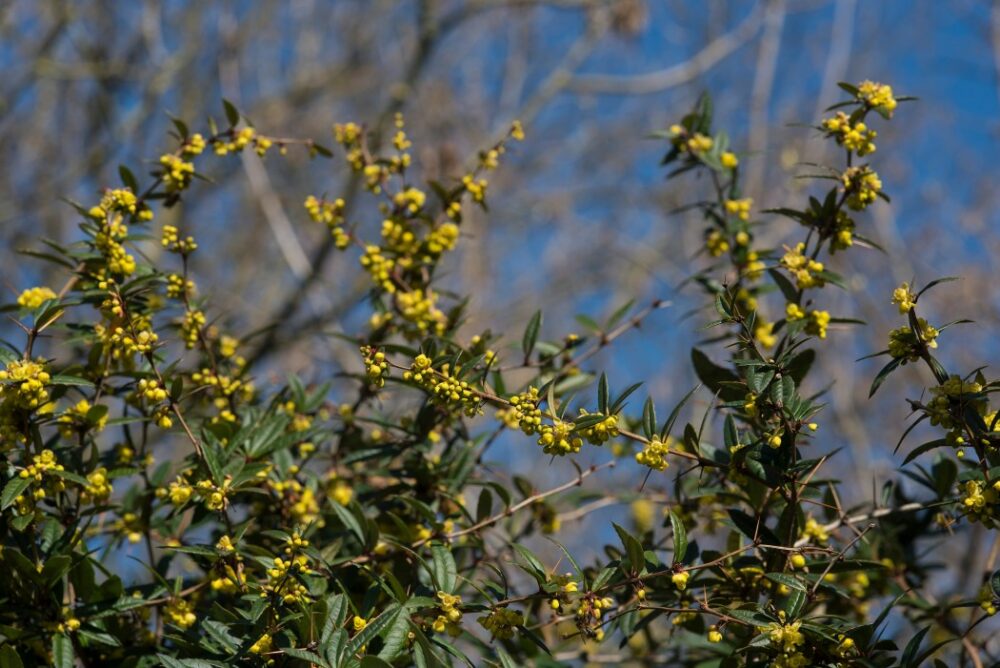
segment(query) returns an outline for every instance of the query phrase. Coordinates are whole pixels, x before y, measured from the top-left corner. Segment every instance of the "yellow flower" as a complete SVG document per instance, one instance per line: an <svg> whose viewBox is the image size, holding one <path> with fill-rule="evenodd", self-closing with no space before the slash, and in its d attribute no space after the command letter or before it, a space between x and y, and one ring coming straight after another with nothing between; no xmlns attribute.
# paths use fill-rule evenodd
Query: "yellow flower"
<svg viewBox="0 0 1000 668"><path fill-rule="evenodd" d="M708 235L706 239L706 247L712 257L719 257L729 250L730 244L724 235L719 230L712 230Z"/></svg>
<svg viewBox="0 0 1000 668"><path fill-rule="evenodd" d="M915 307L916 294L912 292L908 283L904 282L893 291L891 303L897 304L900 314L906 314Z"/></svg>
<svg viewBox="0 0 1000 668"><path fill-rule="evenodd" d="M862 210L874 202L882 188L882 183L876 172L866 166L849 168L842 174L841 180L847 195L847 206L854 210Z"/></svg>
<svg viewBox="0 0 1000 668"><path fill-rule="evenodd" d="M711 150L714 144L713 139L700 133L696 133L687 141L687 149L693 153L702 153Z"/></svg>
<svg viewBox="0 0 1000 668"><path fill-rule="evenodd" d="M808 312L809 322L806 324L805 333L816 336L821 339L826 339L827 327L831 318L828 311L812 310Z"/></svg>
<svg viewBox="0 0 1000 668"><path fill-rule="evenodd" d="M863 121L852 124L848 115L843 112L838 112L835 116L824 120L821 126L828 136L834 137L839 145L843 146L849 151L854 151L859 157L875 152L876 148L873 140L876 138L877 134L874 130L870 130Z"/></svg>
<svg viewBox="0 0 1000 668"><path fill-rule="evenodd" d="M766 348L773 347L777 342L777 336L773 332L774 323L758 321L758 323L754 331L754 337L760 344Z"/></svg>
<svg viewBox="0 0 1000 668"><path fill-rule="evenodd" d="M802 536L809 538L817 543L826 543L829 539L829 534L825 528L814 518L810 516L807 518L806 523L802 530Z"/></svg>
<svg viewBox="0 0 1000 668"><path fill-rule="evenodd" d="M658 471L664 471L669 465L667 458L669 451L668 442L662 441L658 435L654 435L652 439L644 446L643 450L636 454L635 458L638 463L642 465Z"/></svg>
<svg viewBox="0 0 1000 668"><path fill-rule="evenodd" d="M730 199L725 201L725 208L728 213L736 216L740 220L745 222L749 220L750 213L753 202L753 198L745 198L736 200Z"/></svg>
<svg viewBox="0 0 1000 668"><path fill-rule="evenodd" d="M86 476L88 484L84 488L81 494L81 500L85 502L91 502L96 503L107 500L110 496L113 490L112 486L108 477L108 472L106 468L101 467Z"/></svg>
<svg viewBox="0 0 1000 668"><path fill-rule="evenodd" d="M194 174L194 167L193 163L187 162L175 155L171 154L166 154L161 157L159 162L163 168L161 176L169 192L177 192L186 188L190 183Z"/></svg>
<svg viewBox="0 0 1000 668"><path fill-rule="evenodd" d="M638 531L645 532L652 530L654 523L655 517L653 505L650 501L641 498L633 501L630 507L632 519Z"/></svg>
<svg viewBox="0 0 1000 668"><path fill-rule="evenodd" d="M216 549L225 554L231 553L236 549L231 539L228 535L223 535L216 544Z"/></svg>
<svg viewBox="0 0 1000 668"><path fill-rule="evenodd" d="M813 287L822 287L826 281L818 274L824 270L824 264L804 255L805 243L798 243L794 249L787 247L779 263L796 279L798 289L802 290Z"/></svg>
<svg viewBox="0 0 1000 668"><path fill-rule="evenodd" d="M805 636L800 632L801 622L797 621L789 624L781 624L773 622L767 627L768 636L771 644L777 647L787 654L796 651L796 648L805 643Z"/></svg>
<svg viewBox="0 0 1000 668"><path fill-rule="evenodd" d="M723 167L727 169L733 169L737 167L739 163L737 156L733 153L727 151L722 153L720 157L720 161Z"/></svg>
<svg viewBox="0 0 1000 668"><path fill-rule="evenodd" d="M263 633L257 640L248 650L252 654L263 654L269 652L272 646L272 637L267 633Z"/></svg>
<svg viewBox="0 0 1000 668"><path fill-rule="evenodd" d="M874 82L866 79L857 86L858 89L857 98L873 109L881 113L890 119L897 105L897 101L894 96L892 87L888 85Z"/></svg>
<svg viewBox="0 0 1000 668"><path fill-rule="evenodd" d="M197 618L190 603L180 598L171 598L168 602L164 610L164 614L166 621L183 629L191 628L197 620Z"/></svg>
<svg viewBox="0 0 1000 668"><path fill-rule="evenodd" d="M521 121L515 120L512 124L510 132L510 136L517 141L522 141L525 139L525 135Z"/></svg>
<svg viewBox="0 0 1000 668"><path fill-rule="evenodd" d="M552 425L545 425L540 428L540 435L537 442L542 447L545 454L556 455L563 455L579 452L584 439L574 434L574 423L565 421L555 418Z"/></svg>
<svg viewBox="0 0 1000 668"><path fill-rule="evenodd" d="M20 295L17 300L19 306L30 309L36 309L48 300L56 299L57 295L54 291L47 287L42 286L40 287L34 287L24 290Z"/></svg>
<svg viewBox="0 0 1000 668"><path fill-rule="evenodd" d="M688 572L678 572L673 574L671 578L672 582L677 589L682 591L686 589L690 576Z"/></svg>
<svg viewBox="0 0 1000 668"><path fill-rule="evenodd" d="M4 381L0 386L0 399L3 403L22 410L33 410L42 407L48 400L49 396L46 386L52 378L46 369L44 361L14 360L7 364L6 368L0 372L0 381Z"/></svg>

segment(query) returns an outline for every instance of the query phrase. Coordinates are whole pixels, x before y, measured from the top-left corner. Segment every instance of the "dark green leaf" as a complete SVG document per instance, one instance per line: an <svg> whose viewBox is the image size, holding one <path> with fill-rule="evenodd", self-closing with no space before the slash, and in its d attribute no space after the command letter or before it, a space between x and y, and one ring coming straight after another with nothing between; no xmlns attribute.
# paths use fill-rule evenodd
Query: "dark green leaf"
<svg viewBox="0 0 1000 668"><path fill-rule="evenodd" d="M669 515L673 533L673 540L674 562L678 563L682 561L687 551L688 541L685 527L679 516L672 510Z"/></svg>
<svg viewBox="0 0 1000 668"><path fill-rule="evenodd" d="M16 477L10 480L4 487L2 494L0 494L0 510L5 510L13 504L15 500L30 484L32 479Z"/></svg>
<svg viewBox="0 0 1000 668"><path fill-rule="evenodd" d="M240 117L239 111L237 109L232 103L225 99L222 100L227 120L231 128L236 126L239 123Z"/></svg>
<svg viewBox="0 0 1000 668"><path fill-rule="evenodd" d="M542 322L542 313L539 309L532 317L529 321L522 338L522 350L526 358L530 357L536 344Z"/></svg>
<svg viewBox="0 0 1000 668"><path fill-rule="evenodd" d="M446 593L453 593L457 580L457 567L453 556L449 548L444 545L436 542L432 547L433 565L433 576L437 587Z"/></svg>

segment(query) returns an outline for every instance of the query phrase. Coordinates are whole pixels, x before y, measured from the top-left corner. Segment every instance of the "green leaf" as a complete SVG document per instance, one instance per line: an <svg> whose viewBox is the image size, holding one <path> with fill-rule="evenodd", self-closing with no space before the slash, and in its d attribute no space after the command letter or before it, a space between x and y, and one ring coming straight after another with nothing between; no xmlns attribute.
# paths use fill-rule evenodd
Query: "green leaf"
<svg viewBox="0 0 1000 668"><path fill-rule="evenodd" d="M618 534L621 540L632 569L636 572L640 572L644 569L645 563L644 550L640 541L617 523L613 523L613 527Z"/></svg>
<svg viewBox="0 0 1000 668"><path fill-rule="evenodd" d="M873 397L879 388L893 371L900 366L902 359L893 359L880 370L873 381L869 393L869 398Z"/></svg>
<svg viewBox="0 0 1000 668"><path fill-rule="evenodd" d="M525 546L518 544L514 544L513 547L518 554L525 560L530 571L533 571L536 578L545 579L545 567L535 554Z"/></svg>
<svg viewBox="0 0 1000 668"><path fill-rule="evenodd" d="M805 349L798 353L785 365L789 376L798 384L800 384L810 369L816 357L816 352L812 349Z"/></svg>
<svg viewBox="0 0 1000 668"><path fill-rule="evenodd" d="M902 464L904 466L923 454L939 447L947 446L948 442L944 439L937 439L921 444L908 453Z"/></svg>
<svg viewBox="0 0 1000 668"><path fill-rule="evenodd" d="M449 548L444 545L436 542L432 547L433 565L432 563L433 576L436 586L442 591L446 593L453 593L457 579L457 567L453 556Z"/></svg>
<svg viewBox="0 0 1000 668"><path fill-rule="evenodd" d="M723 383L734 383L738 381L737 376L730 370L716 364L704 353L697 348L692 348L691 355L692 361L696 374L701 382L705 385L714 393L727 394ZM726 396L722 397L728 400Z"/></svg>
<svg viewBox="0 0 1000 668"><path fill-rule="evenodd" d="M358 539L363 545L365 541L365 532L359 520L352 511L331 500L330 504L340 520ZM354 505L352 502L352 510Z"/></svg>
<svg viewBox="0 0 1000 668"><path fill-rule="evenodd" d="M900 658L900 664L901 668L909 668L917 665L914 661L925 636L930 630L932 626L928 625L919 630L911 639L906 646Z"/></svg>
<svg viewBox="0 0 1000 668"><path fill-rule="evenodd" d="M642 425L644 436L648 439L652 439L656 433L657 421L655 407L651 397L647 397L643 410Z"/></svg>
<svg viewBox="0 0 1000 668"><path fill-rule="evenodd" d="M367 645L385 629L395 622L397 617L403 612L399 604L394 604L377 617L369 622L367 626L350 640L348 647L349 653L353 655L358 652L361 646Z"/></svg>
<svg viewBox="0 0 1000 668"><path fill-rule="evenodd" d="M285 655L307 661L318 666L322 666L325 668L329 668L330 664L320 656L310 651L298 648L284 648L280 651Z"/></svg>
<svg viewBox="0 0 1000 668"><path fill-rule="evenodd" d="M501 646L497 645L496 648L496 653L502 668L519 668L519 664L516 662L510 656Z"/></svg>
<svg viewBox="0 0 1000 668"><path fill-rule="evenodd" d="M740 444L739 439L739 434L733 417L731 414L727 414L724 423L724 445L730 450Z"/></svg>
<svg viewBox="0 0 1000 668"><path fill-rule="evenodd" d="M793 619L797 617L801 611L807 599L807 592L803 590L793 589L786 599L783 609L788 617Z"/></svg>
<svg viewBox="0 0 1000 668"><path fill-rule="evenodd" d="M921 295L937 285L947 282L950 282L960 280L960 277L952 276L946 276L932 281L930 282L920 290L916 294L915 300L918 300Z"/></svg>
<svg viewBox="0 0 1000 668"><path fill-rule="evenodd" d="M793 303L798 303L799 297L798 292L794 286L784 274L775 269L768 269L768 273L787 301Z"/></svg>
<svg viewBox="0 0 1000 668"><path fill-rule="evenodd" d="M610 394L608 380L606 374L602 372L598 385L598 409L601 414L606 414L608 410L610 399Z"/></svg>
<svg viewBox="0 0 1000 668"><path fill-rule="evenodd" d="M759 522L745 512L738 509L730 509L728 512L730 518L734 525L747 537L752 540L759 538L765 542L771 544L780 544L781 541L777 538L769 528L764 525L763 521Z"/></svg>
<svg viewBox="0 0 1000 668"><path fill-rule="evenodd" d="M54 385L69 386L78 386L92 388L94 387L93 383L83 378L65 374L54 374L50 380L50 384Z"/></svg>
<svg viewBox="0 0 1000 668"><path fill-rule="evenodd" d="M9 644L0 645L0 668L24 668L23 664L16 650Z"/></svg>
<svg viewBox="0 0 1000 668"><path fill-rule="evenodd" d="M663 428L660 439L665 440L672 430L682 408L698 389L700 389L700 384L688 391L672 410Z"/></svg>
<svg viewBox="0 0 1000 668"><path fill-rule="evenodd" d="M233 636L226 625L218 621L210 619L205 619L201 625L208 635L222 646L228 653L234 653L238 647L240 643L239 639Z"/></svg>
<svg viewBox="0 0 1000 668"><path fill-rule="evenodd" d="M523 335L522 342L522 350L526 359L529 358L534 349L538 338L539 332L542 322L542 313L540 309L533 315L528 324Z"/></svg>
<svg viewBox="0 0 1000 668"><path fill-rule="evenodd" d="M2 494L0 494L0 511L5 510L14 503L15 499L31 484L31 478L23 478L17 477L10 480L4 487Z"/></svg>
<svg viewBox="0 0 1000 668"><path fill-rule="evenodd" d="M687 552L688 542L685 526L680 518L672 509L669 514L673 533L673 540L674 562L678 563L682 562Z"/></svg>
<svg viewBox="0 0 1000 668"><path fill-rule="evenodd" d="M805 585L795 577L784 573L778 573L767 573L766 577L770 580L779 584L787 586L793 590L806 591Z"/></svg>
<svg viewBox="0 0 1000 668"><path fill-rule="evenodd" d="M239 122L240 118L239 110L229 101L225 99L222 100L227 120L231 128L236 126Z"/></svg>
<svg viewBox="0 0 1000 668"><path fill-rule="evenodd" d="M632 307L635 302L634 298L627 302L612 313L606 321L604 327L604 331L609 331L615 327Z"/></svg>
<svg viewBox="0 0 1000 668"><path fill-rule="evenodd" d="M327 597L324 602L325 608L325 613L321 635L321 643L326 644L344 622L347 616L347 610L346 599L343 594L335 594Z"/></svg>
<svg viewBox="0 0 1000 668"><path fill-rule="evenodd" d="M857 97L859 92L857 87L849 83L845 82L838 82L837 86L848 93L853 97Z"/></svg>
<svg viewBox="0 0 1000 668"><path fill-rule="evenodd" d="M392 668L391 664L378 656L366 655L368 656L363 657L360 663L360 668Z"/></svg>
<svg viewBox="0 0 1000 668"><path fill-rule="evenodd" d="M400 655L404 650L410 628L410 622L408 614L404 610L396 618L385 637L383 647L378 656L380 659L391 660Z"/></svg>
<svg viewBox="0 0 1000 668"><path fill-rule="evenodd" d="M65 635L60 633L53 636L52 643L53 668L74 668L75 662L75 656L72 641Z"/></svg>
<svg viewBox="0 0 1000 668"><path fill-rule="evenodd" d="M477 506L475 519L476 523L480 522L488 518L492 515L493 500L493 496L489 489L483 488L480 493L477 502Z"/></svg>
<svg viewBox="0 0 1000 668"><path fill-rule="evenodd" d="M139 188L138 183L134 175L128 167L124 165L119 165L119 174L124 185L131 189L133 193L139 193Z"/></svg>

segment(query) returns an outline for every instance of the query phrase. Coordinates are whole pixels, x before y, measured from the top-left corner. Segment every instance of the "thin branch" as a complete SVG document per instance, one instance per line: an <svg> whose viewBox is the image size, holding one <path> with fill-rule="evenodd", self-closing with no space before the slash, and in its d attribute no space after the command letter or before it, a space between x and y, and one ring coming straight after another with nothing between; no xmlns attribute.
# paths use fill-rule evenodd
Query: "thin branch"
<svg viewBox="0 0 1000 668"><path fill-rule="evenodd" d="M569 83L569 89L576 93L607 95L642 95L658 93L695 80L744 45L756 35L762 22L763 12L758 4L745 19L733 30L712 41L690 59L662 70L636 75L581 75L573 78Z"/></svg>

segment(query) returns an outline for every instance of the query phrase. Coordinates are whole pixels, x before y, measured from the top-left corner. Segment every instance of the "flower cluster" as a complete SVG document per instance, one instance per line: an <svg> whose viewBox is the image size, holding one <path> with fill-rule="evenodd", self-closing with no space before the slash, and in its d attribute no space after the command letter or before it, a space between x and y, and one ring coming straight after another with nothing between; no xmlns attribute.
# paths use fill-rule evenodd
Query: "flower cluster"
<svg viewBox="0 0 1000 668"><path fill-rule="evenodd" d="M538 388L530 387L524 391L509 398L510 408L496 412L508 427L521 430L527 435L534 435L540 429L542 422L542 412L539 407L540 399Z"/></svg>
<svg viewBox="0 0 1000 668"><path fill-rule="evenodd" d="M57 298L56 292L47 287L42 286L40 287L34 287L24 290L19 296L16 303L23 308L32 309L36 309L46 302Z"/></svg>
<svg viewBox="0 0 1000 668"><path fill-rule="evenodd" d="M163 611L166 621L182 629L187 629L193 626L197 621L197 617L194 612L194 607L190 602L178 597L174 597L169 600Z"/></svg>
<svg viewBox="0 0 1000 668"><path fill-rule="evenodd" d="M713 139L699 132L689 132L686 128L679 124L671 125L669 130L674 146L681 150L694 154L701 154L710 151L714 145ZM732 159L728 160L732 165Z"/></svg>
<svg viewBox="0 0 1000 668"><path fill-rule="evenodd" d="M432 624L432 629L438 633L442 633L446 632L452 637L458 636L461 632L461 626L462 612L460 608L462 601L461 596L450 594L443 591L438 591L437 596L440 613L436 618Z"/></svg>
<svg viewBox="0 0 1000 668"><path fill-rule="evenodd" d="M797 304L790 302L786 306L786 319L790 322L805 320L805 324L804 331L808 334L815 336L821 339L826 339L827 328L831 320L829 312L822 310L804 310Z"/></svg>
<svg viewBox="0 0 1000 668"><path fill-rule="evenodd" d="M868 107L879 112L887 118L891 117L897 106L898 101L894 96L892 87L886 84L877 83L869 80L865 80L857 86L857 99L862 102Z"/></svg>
<svg viewBox="0 0 1000 668"><path fill-rule="evenodd" d="M852 122L848 115L843 112L837 112L836 116L823 120L821 127L826 133L828 137L834 137L837 143L861 157L875 152L876 148L874 143L877 133L869 128L863 121Z"/></svg>
<svg viewBox="0 0 1000 668"><path fill-rule="evenodd" d="M841 181L847 196L846 204L852 209L858 211L863 210L873 203L882 190L882 183L877 173L867 166L861 167L849 167L841 176Z"/></svg>
<svg viewBox="0 0 1000 668"><path fill-rule="evenodd" d="M899 285L892 293L892 303L898 305L900 314L905 314L912 310L915 306L917 298L906 281Z"/></svg>
<svg viewBox="0 0 1000 668"><path fill-rule="evenodd" d="M928 349L934 349L938 346L936 339L939 333L937 329L927 323L924 318L918 318L916 332L909 326L901 327L890 331L888 349L890 354L893 358L902 359L912 362L916 361Z"/></svg>
<svg viewBox="0 0 1000 668"><path fill-rule="evenodd" d="M184 160L179 156L172 154L164 154L159 161L162 168L161 177L166 185L168 191L173 192L181 191L187 188L190 184L195 172L194 164Z"/></svg>
<svg viewBox="0 0 1000 668"><path fill-rule="evenodd" d="M161 243L162 247L168 251L182 255L188 255L197 249L197 244L191 235L181 238L179 230L176 226L170 225L164 225L162 232Z"/></svg>
<svg viewBox="0 0 1000 668"><path fill-rule="evenodd" d="M800 290L825 286L825 279L820 275L824 270L824 264L804 254L805 243L799 243L793 248L787 248L779 263L795 278L797 286Z"/></svg>
<svg viewBox="0 0 1000 668"><path fill-rule="evenodd" d="M454 376L451 371L451 365L446 363L438 369L433 369L431 360L426 355L420 354L414 359L409 370L405 371L403 375L404 380L410 381L427 389L438 404L445 406L449 405L461 409L466 415L471 417L482 413L482 399L469 383Z"/></svg>
<svg viewBox="0 0 1000 668"><path fill-rule="evenodd" d="M579 452L584 440L576 433L574 423L565 421L554 417L552 424L546 424L540 427L539 432L538 445L542 446L543 452L550 455L564 455Z"/></svg>
<svg viewBox="0 0 1000 668"><path fill-rule="evenodd" d="M669 441L665 442L659 436L654 435L650 441L644 445L643 449L635 455L636 461L642 465L658 471L664 471L669 465L667 458L669 451Z"/></svg>
<svg viewBox="0 0 1000 668"><path fill-rule="evenodd" d="M752 197L742 199L727 199L725 202L725 209L727 213L734 216L739 220L745 222L749 221L750 214L753 203Z"/></svg>
<svg viewBox="0 0 1000 668"><path fill-rule="evenodd" d="M324 224L329 228L334 240L335 246L339 249L345 249L350 244L350 237L344 228L344 212L346 205L345 200L338 198L332 201L321 200L311 195L306 198L304 205L311 219L316 222Z"/></svg>
<svg viewBox="0 0 1000 668"><path fill-rule="evenodd" d="M994 526L1000 507L1000 481L989 484L979 480L969 480L960 485L961 505L964 513L972 522L980 522L990 527Z"/></svg>
<svg viewBox="0 0 1000 668"><path fill-rule="evenodd" d="M611 439L619 436L619 419L617 415L607 415L602 420L580 430L582 434L590 444L599 446ZM590 415L585 409L580 408L580 417Z"/></svg>
<svg viewBox="0 0 1000 668"><path fill-rule="evenodd" d="M39 359L35 361L29 360L14 360L8 363L5 369L0 372L0 399L5 407L28 411L32 411L40 408L48 401L49 395L47 387L51 379L44 360Z"/></svg>
<svg viewBox="0 0 1000 668"><path fill-rule="evenodd" d="M261 592L261 598L272 597L286 604L304 603L309 600L309 589L298 579L303 575L308 575L314 572L310 566L308 557L303 554L284 559L280 557L274 559L271 566L266 572L268 579Z"/></svg>
<svg viewBox="0 0 1000 668"><path fill-rule="evenodd" d="M480 625L489 632L494 639L507 640L513 638L515 628L524 624L524 614L508 607L498 607L490 610L489 614L479 617L477 620Z"/></svg>
<svg viewBox="0 0 1000 668"><path fill-rule="evenodd" d="M804 668L809 665L808 659L799 649L805 642L805 637L801 630L801 621L795 621L790 623L782 623L773 622L767 627L766 631L770 645L779 652L771 665L775 668Z"/></svg>

